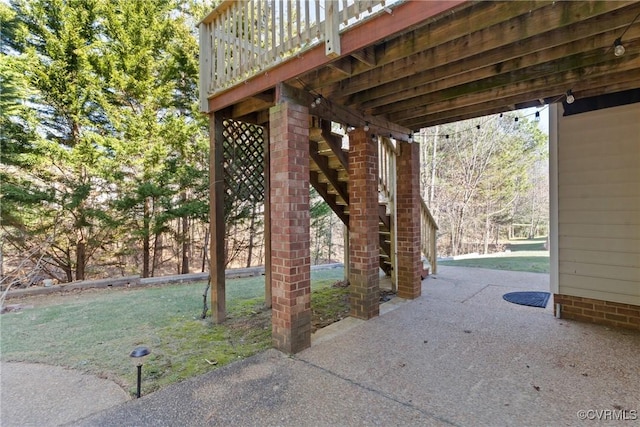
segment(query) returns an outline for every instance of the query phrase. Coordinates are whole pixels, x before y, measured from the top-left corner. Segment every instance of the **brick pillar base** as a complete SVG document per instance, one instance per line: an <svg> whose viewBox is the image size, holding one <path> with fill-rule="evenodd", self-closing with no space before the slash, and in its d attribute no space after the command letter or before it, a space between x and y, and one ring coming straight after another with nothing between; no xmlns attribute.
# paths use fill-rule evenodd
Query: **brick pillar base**
<svg viewBox="0 0 640 427"><path fill-rule="evenodd" d="M421 278L422 266L420 252L421 229L420 224L419 158L418 144L399 143L400 153L397 159L397 188L396 209L397 269L398 297L413 299L421 296Z"/></svg>
<svg viewBox="0 0 640 427"><path fill-rule="evenodd" d="M272 335L274 347L286 353L296 353L310 346L311 340L310 271L309 168L309 129L308 108L286 102L272 107L270 111L270 169L271 229Z"/></svg>
<svg viewBox="0 0 640 427"><path fill-rule="evenodd" d="M379 228L378 209L378 152L377 143L371 140L363 129L356 129L349 134L349 228L349 258L350 306L351 316L362 319L368 319L379 315L379 241L378 232Z"/></svg>
<svg viewBox="0 0 640 427"><path fill-rule="evenodd" d="M640 331L640 306L580 297L558 294L554 294L554 314L557 315L555 304L560 304L561 308L560 318L568 319L620 328L631 329Z"/></svg>

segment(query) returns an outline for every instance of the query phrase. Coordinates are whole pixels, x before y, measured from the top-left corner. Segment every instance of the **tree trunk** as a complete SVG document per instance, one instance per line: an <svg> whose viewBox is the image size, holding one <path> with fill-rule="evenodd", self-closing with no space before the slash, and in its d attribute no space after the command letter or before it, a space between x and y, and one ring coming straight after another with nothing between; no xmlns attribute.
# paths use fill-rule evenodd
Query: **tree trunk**
<svg viewBox="0 0 640 427"><path fill-rule="evenodd" d="M70 265L67 265L63 267L67 282L69 283L73 281L73 273L72 269Z"/></svg>
<svg viewBox="0 0 640 427"><path fill-rule="evenodd" d="M208 251L209 245L209 229L207 228L205 232L204 242L203 246L202 257L202 261L201 272L205 272Z"/></svg>
<svg viewBox="0 0 640 427"><path fill-rule="evenodd" d="M189 250L190 246L189 225L189 219L186 215L182 217L182 263L181 274L189 274ZM186 203L186 193L183 197L184 202Z"/></svg>
<svg viewBox="0 0 640 427"><path fill-rule="evenodd" d="M332 245L333 235L334 220L335 216L331 214L329 217L329 225L328 246L328 260L332 260L333 244Z"/></svg>
<svg viewBox="0 0 640 427"><path fill-rule="evenodd" d="M489 253L490 228L490 218L489 207L489 203L488 200L486 204L485 217L485 222L484 243L484 252L483 252L485 255Z"/></svg>
<svg viewBox="0 0 640 427"><path fill-rule="evenodd" d="M246 266L247 268L251 267L253 253L255 233L255 222L256 208L256 204L253 203L251 216L250 220L249 233L249 241L247 259Z"/></svg>
<svg viewBox="0 0 640 427"><path fill-rule="evenodd" d="M149 277L150 267L150 225L149 198L147 197L144 202L143 221L143 262L142 277Z"/></svg>
<svg viewBox="0 0 640 427"><path fill-rule="evenodd" d="M76 280L84 280L85 278L86 251L86 245L84 241L78 241L76 249Z"/></svg>

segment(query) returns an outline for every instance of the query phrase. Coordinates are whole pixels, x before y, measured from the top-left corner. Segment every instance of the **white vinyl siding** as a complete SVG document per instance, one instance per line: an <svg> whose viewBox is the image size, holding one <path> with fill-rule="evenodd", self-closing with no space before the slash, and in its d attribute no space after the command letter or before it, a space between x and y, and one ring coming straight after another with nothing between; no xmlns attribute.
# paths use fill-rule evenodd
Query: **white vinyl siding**
<svg viewBox="0 0 640 427"><path fill-rule="evenodd" d="M558 293L563 294L628 304L640 305L640 103L611 108L566 117L562 117L562 108L557 109L557 134L558 262L557 266L558 282Z"/></svg>

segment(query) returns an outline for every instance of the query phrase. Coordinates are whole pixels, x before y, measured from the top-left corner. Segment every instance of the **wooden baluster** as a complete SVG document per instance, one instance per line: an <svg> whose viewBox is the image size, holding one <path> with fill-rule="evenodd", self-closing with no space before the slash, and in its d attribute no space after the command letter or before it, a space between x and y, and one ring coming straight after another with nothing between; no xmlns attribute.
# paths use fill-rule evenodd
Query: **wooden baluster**
<svg viewBox="0 0 640 427"><path fill-rule="evenodd" d="M305 18L303 23L304 27L304 36L301 35L301 36L306 44L309 44L311 36L310 31L311 22L310 21L310 7L311 9L310 3L306 1L302 3L305 10Z"/></svg>
<svg viewBox="0 0 640 427"><path fill-rule="evenodd" d="M271 31L270 62L275 63L277 57L276 30L276 14L277 2L272 3L271 16ZM266 24L269 25L269 23Z"/></svg>
<svg viewBox="0 0 640 427"><path fill-rule="evenodd" d="M323 1L321 0L316 0L315 3L315 9L316 13L315 18L315 23L317 30L316 37L321 40L324 39L324 34L325 32L324 27L321 26L321 22L325 21L321 19L320 10L320 1Z"/></svg>

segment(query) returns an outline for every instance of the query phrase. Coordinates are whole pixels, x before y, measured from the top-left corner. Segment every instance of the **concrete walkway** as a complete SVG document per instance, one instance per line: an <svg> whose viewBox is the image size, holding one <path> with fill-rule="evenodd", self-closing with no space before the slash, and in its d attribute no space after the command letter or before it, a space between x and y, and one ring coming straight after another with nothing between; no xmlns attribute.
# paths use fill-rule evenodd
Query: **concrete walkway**
<svg viewBox="0 0 640 427"><path fill-rule="evenodd" d="M640 333L555 319L552 314L552 300L546 309L514 305L502 300L503 293L520 290L548 290L548 275L450 267L441 267L438 276L423 280L423 296L413 301L394 300L384 305L381 316L366 322L349 318L322 330L314 336L313 347L292 357L270 350L248 359L75 421L70 425L87 426L302 426L414 425L419 426L490 426L595 425L593 418L627 419L607 425L637 425L640 414ZM55 425L45 422L37 425Z"/></svg>
<svg viewBox="0 0 640 427"><path fill-rule="evenodd" d="M54 426L63 425L130 400L129 394L114 382L61 367L41 364L1 362L0 367L0 423L1 427Z"/></svg>

